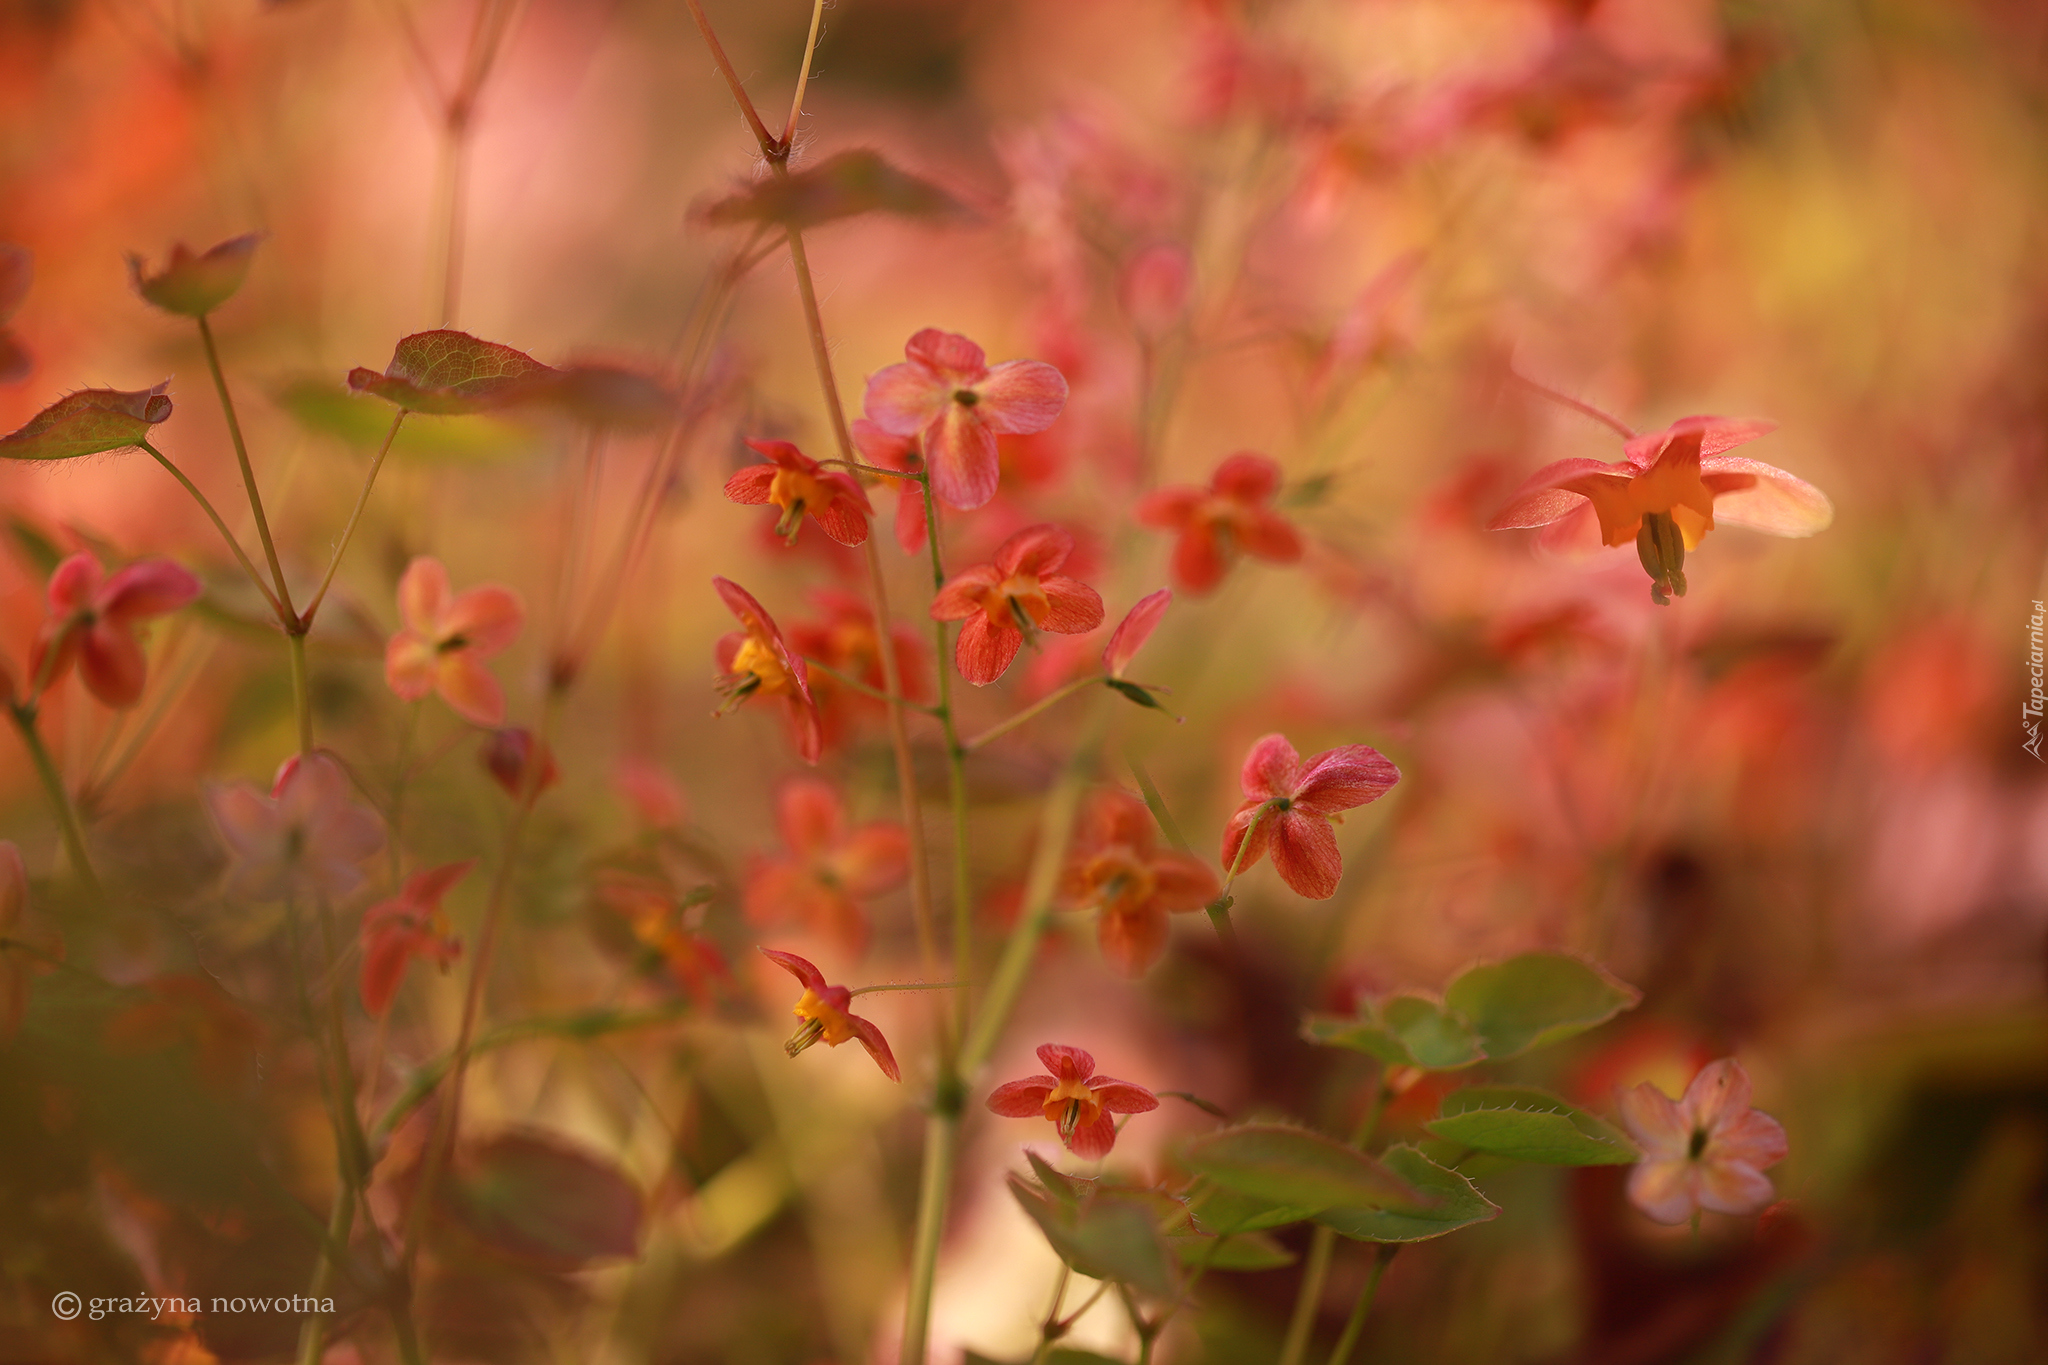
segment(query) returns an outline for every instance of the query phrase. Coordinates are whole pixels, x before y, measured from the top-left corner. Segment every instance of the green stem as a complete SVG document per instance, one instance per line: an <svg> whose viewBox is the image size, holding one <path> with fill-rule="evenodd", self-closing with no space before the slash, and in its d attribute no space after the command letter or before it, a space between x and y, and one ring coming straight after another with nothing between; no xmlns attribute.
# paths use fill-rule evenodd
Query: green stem
<svg viewBox="0 0 2048 1365"><path fill-rule="evenodd" d="M145 440L138 443L140 448L147 452L181 484L213 523L252 583L277 615L281 623L290 619L288 610L268 584L212 504L183 471L156 447Z"/></svg>
<svg viewBox="0 0 2048 1365"><path fill-rule="evenodd" d="M897 700L907 708L931 715L937 715L937 708L899 698L892 698L886 690L876 688L859 679L810 657L806 656L804 660L807 670L822 673L836 681L875 700L886 702Z"/></svg>
<svg viewBox="0 0 2048 1365"><path fill-rule="evenodd" d="M95 899L102 895L103 889L89 857L82 824L58 771L36 727L37 707L33 701L26 703L10 702L8 710L57 815L68 858L76 875Z"/></svg>
<svg viewBox="0 0 2048 1365"><path fill-rule="evenodd" d="M242 432L207 317L202 314L196 320L209 368L223 411L256 527L274 583L277 600L284 614L290 615L293 609L285 576L275 547Z"/></svg>
<svg viewBox="0 0 2048 1365"><path fill-rule="evenodd" d="M311 752L313 747L313 721L308 668L304 632L293 631L287 633L292 694L297 724L299 750L302 755Z"/></svg>
<svg viewBox="0 0 2048 1365"><path fill-rule="evenodd" d="M1301 1365L1316 1318L1334 1249L1336 1234L1329 1226L1317 1225L1309 1255L1278 1365Z"/></svg>
<svg viewBox="0 0 2048 1365"><path fill-rule="evenodd" d="M903 1334L899 1365L925 1365L928 1348L928 1330L938 1253L949 1198L959 1126L958 1096L951 1112L936 1108L928 1119Z"/></svg>
<svg viewBox="0 0 2048 1365"><path fill-rule="evenodd" d="M362 516L376 479L407 414L406 409L399 409L366 474L363 485L317 590L305 609L297 618L297 630L302 634L309 631L331 585L343 556Z"/></svg>
<svg viewBox="0 0 2048 1365"><path fill-rule="evenodd" d="M1093 674L1067 684L973 738L963 741L960 747L969 752L977 750L996 738L1018 727L1067 698L1107 679L1108 674Z"/></svg>
<svg viewBox="0 0 2048 1365"><path fill-rule="evenodd" d="M1381 1277L1398 1250L1398 1244L1382 1244L1377 1249L1373 1264L1358 1301L1329 1359L1329 1365L1346 1365L1368 1318Z"/></svg>
<svg viewBox="0 0 2048 1365"><path fill-rule="evenodd" d="M952 699L949 640L946 622L933 620L938 697L936 712L944 733L948 763L949 806L953 839L954 953L959 975L971 983L975 956L970 849L969 810L964 764L967 747L960 741ZM926 537L935 593L945 581L939 512L927 473L919 479L926 521ZM972 986L961 994L956 1010L957 1028L964 1035L972 1010Z"/></svg>

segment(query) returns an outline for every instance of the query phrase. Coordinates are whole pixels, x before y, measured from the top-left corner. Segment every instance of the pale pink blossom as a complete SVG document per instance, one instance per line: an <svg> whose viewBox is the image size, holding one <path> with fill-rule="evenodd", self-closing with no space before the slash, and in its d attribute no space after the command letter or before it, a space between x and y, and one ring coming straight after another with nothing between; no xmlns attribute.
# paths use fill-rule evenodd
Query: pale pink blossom
<svg viewBox="0 0 2048 1365"><path fill-rule="evenodd" d="M1709 1064L1697 1074L1677 1102L1646 1081L1619 1095L1622 1119L1644 1153L1627 1182L1630 1200L1651 1219L1666 1224L1682 1224L1702 1209L1739 1215L1756 1212L1772 1202L1776 1192L1762 1171L1782 1159L1789 1148L1784 1130L1774 1118L1750 1108L1751 1082L1740 1064L1730 1057Z"/></svg>
<svg viewBox="0 0 2048 1365"><path fill-rule="evenodd" d="M337 900L357 890L366 880L359 865L385 845L380 818L352 799L350 781L336 760L318 752L292 757L282 766L269 796L247 782L212 787L204 795L216 825L233 858L227 889L231 897L258 902L324 896Z"/></svg>
<svg viewBox="0 0 2048 1365"><path fill-rule="evenodd" d="M1036 360L1011 360L989 367L982 347L965 337L928 327L915 334L905 346L907 361L881 370L869 379L864 398L865 416L884 432L899 437L921 436L934 497L952 507L971 510L988 502L997 490L1000 470L995 437L1000 434L1031 434L1047 429L1059 415L1068 397L1068 384L1055 367Z"/></svg>
<svg viewBox="0 0 2048 1365"><path fill-rule="evenodd" d="M464 720L491 727L503 721L505 709L503 689L481 662L512 644L523 626L523 605L516 592L491 584L453 594L446 569L437 559L422 556L412 561L399 582L398 597L403 626L387 644L385 667L387 685L399 698L413 702L437 691Z"/></svg>

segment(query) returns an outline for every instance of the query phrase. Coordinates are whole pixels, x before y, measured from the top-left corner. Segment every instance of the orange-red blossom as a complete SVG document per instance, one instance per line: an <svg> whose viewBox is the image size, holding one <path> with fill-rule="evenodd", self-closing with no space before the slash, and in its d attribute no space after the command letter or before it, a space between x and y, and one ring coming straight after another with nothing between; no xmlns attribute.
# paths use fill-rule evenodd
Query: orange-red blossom
<svg viewBox="0 0 2048 1365"><path fill-rule="evenodd" d="M1112 789L1095 794L1083 816L1074 849L1062 875L1061 894L1076 907L1098 911L1098 938L1105 958L1123 976L1139 976L1163 954L1168 932L1168 915L1200 909L1219 894L1218 878L1204 861L1192 855L1158 848L1154 820L1144 802L1126 792Z"/></svg>
<svg viewBox="0 0 2048 1365"><path fill-rule="evenodd" d="M996 1088L987 1098L987 1108L1005 1117L1042 1117L1053 1123L1067 1148L1083 1158L1099 1159L1110 1153L1118 1132L1111 1115L1148 1112L1158 1107L1158 1098L1143 1086L1094 1073L1095 1062L1090 1053L1067 1045L1043 1044L1035 1052L1050 1074L1010 1082Z"/></svg>
<svg viewBox="0 0 2048 1365"><path fill-rule="evenodd" d="M979 687L995 681L1006 671L1024 642L1027 630L1079 635L1095 629L1104 621L1104 603L1092 587L1057 572L1074 550L1073 536L1057 526L1042 523L1019 531L999 545L992 562L967 569L951 577L935 596L929 613L939 621L966 620L956 644L956 663L963 678Z"/></svg>
<svg viewBox="0 0 2048 1365"><path fill-rule="evenodd" d="M858 1040L889 1079L900 1082L900 1071L884 1036L874 1024L849 1012L853 992L846 987L828 984L817 967L800 956L763 947L759 951L799 980L805 990L792 1011L803 1023L783 1047L792 1058L819 1041L834 1047L851 1040Z"/></svg>

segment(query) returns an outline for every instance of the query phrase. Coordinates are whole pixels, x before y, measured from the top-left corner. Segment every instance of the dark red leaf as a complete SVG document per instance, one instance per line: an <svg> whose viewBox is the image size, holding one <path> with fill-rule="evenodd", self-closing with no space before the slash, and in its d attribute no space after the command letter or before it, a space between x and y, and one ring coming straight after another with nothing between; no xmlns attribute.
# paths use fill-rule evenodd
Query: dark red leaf
<svg viewBox="0 0 2048 1365"><path fill-rule="evenodd" d="M701 219L714 226L759 223L807 228L872 211L884 211L912 217L940 216L960 212L960 204L939 187L892 167L874 150L858 149L842 152L782 178L769 178L700 208Z"/></svg>
<svg viewBox="0 0 2048 1365"><path fill-rule="evenodd" d="M383 373L357 367L347 377L351 389L372 393L408 411L453 415L487 411L529 397L558 373L521 351L453 330L437 330L407 336L398 343L392 360Z"/></svg>

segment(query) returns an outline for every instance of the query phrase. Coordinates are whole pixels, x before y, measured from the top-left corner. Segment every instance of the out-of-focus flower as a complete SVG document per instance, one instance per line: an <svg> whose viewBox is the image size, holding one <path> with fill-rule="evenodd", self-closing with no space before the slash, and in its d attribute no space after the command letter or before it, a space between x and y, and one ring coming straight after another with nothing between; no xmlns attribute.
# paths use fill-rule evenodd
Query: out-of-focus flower
<svg viewBox="0 0 2048 1365"><path fill-rule="evenodd" d="M723 714L758 694L781 697L785 701L800 756L808 763L816 763L823 745L820 718L804 662L789 647L775 623L755 599L742 588L721 576L712 581L721 598L746 629L723 636L715 645L715 657L721 676L717 687L726 699L717 712Z"/></svg>
<svg viewBox="0 0 2048 1365"><path fill-rule="evenodd" d="M1160 244L1139 252L1126 263L1118 284L1119 300L1135 331L1144 339L1156 339L1171 330L1184 317L1193 284L1193 265L1186 250L1175 244Z"/></svg>
<svg viewBox="0 0 2048 1365"><path fill-rule="evenodd" d="M1303 545L1295 528L1269 506L1282 483L1280 466L1266 456L1240 451L1221 462L1206 489L1189 486L1160 489L1143 498L1135 514L1142 525L1176 532L1179 536L1171 566L1176 581L1189 592L1206 593L1218 585L1240 552L1274 563L1293 563L1301 558Z"/></svg>
<svg viewBox="0 0 2048 1365"><path fill-rule="evenodd" d="M803 517L808 514L828 536L842 545L856 546L866 542L872 508L858 480L843 470L828 470L787 441L747 441L748 446L769 459L767 464L748 467L733 475L723 487L726 498L746 506L773 504L782 510L775 531L792 544L800 530Z"/></svg>
<svg viewBox="0 0 2048 1365"><path fill-rule="evenodd" d="M479 752L479 758L486 771L497 785L515 800L525 800L553 786L559 779L559 769L549 748L542 746L537 773L531 769L536 742L533 733L524 727L501 727L491 731Z"/></svg>
<svg viewBox="0 0 2048 1365"><path fill-rule="evenodd" d="M75 658L86 689L105 705L123 709L139 701L146 681L147 662L134 631L141 621L178 610L196 599L202 590L198 579L182 566L161 557L139 560L106 577L94 556L83 552L66 558L53 571L47 587L48 616L35 641L29 665L30 687L51 685L62 678Z"/></svg>
<svg viewBox="0 0 2048 1365"><path fill-rule="evenodd" d="M786 634L791 646L806 662L824 666L809 669L809 684L819 709L824 747L831 748L847 736L859 716L880 714L886 706L882 701L845 685L825 669L854 678L879 692L885 690L882 649L871 608L857 596L829 587L811 595L822 618L792 623ZM892 624L891 641L898 677L906 701L922 702L929 696L927 647L914 626L899 620Z"/></svg>
<svg viewBox="0 0 2048 1365"><path fill-rule="evenodd" d="M1829 526L1834 511L1824 492L1772 465L1721 453L1774 430L1774 423L1696 416L1683 418L1663 430L1629 438L1618 464L1577 457L1552 463L1532 475L1487 526L1493 530L1546 527L1545 542L1558 546L1590 538L1596 526L1599 543L1614 548L1634 541L1659 605L1686 593L1683 557L1720 521L1786 537L1807 537Z"/></svg>
<svg viewBox="0 0 2048 1365"><path fill-rule="evenodd" d="M972 510L993 498L999 481L998 434L1029 434L1047 429L1060 414L1068 394L1067 382L1054 367L1035 360L1011 360L989 367L982 347L965 337L926 327L906 343L907 362L883 368L869 379L863 400L866 417L887 433L901 437L921 436L934 495L949 506Z"/></svg>
<svg viewBox="0 0 2048 1365"><path fill-rule="evenodd" d="M703 892L680 901L665 880L616 871L602 873L593 888L596 904L625 922L635 943L652 954L672 981L701 1003L713 1000L718 986L730 977L725 960L713 944L684 926L683 914L689 905L701 902Z"/></svg>
<svg viewBox="0 0 2048 1365"><path fill-rule="evenodd" d="M1341 858L1331 826L1343 811L1376 800L1399 781L1400 771L1373 748L1363 745L1340 745L1303 763L1289 740L1277 733L1264 736L1251 747L1240 772L1244 801L1226 826L1221 855L1224 867L1238 866L1239 848L1250 830L1250 846L1244 851L1241 869L1250 867L1270 848L1276 870L1295 892L1315 900L1333 896L1342 870Z"/></svg>
<svg viewBox="0 0 2048 1365"><path fill-rule="evenodd" d="M778 824L788 855L758 862L744 892L744 907L750 921L765 928L796 919L832 937L852 956L865 947L869 924L859 902L899 885L909 873L908 833L895 822L874 822L849 829L842 800L830 784L816 778L800 777L784 782L777 795Z"/></svg>
<svg viewBox="0 0 2048 1365"><path fill-rule="evenodd" d="M1051 1073L1002 1084L989 1095L986 1106L997 1115L1020 1118L1041 1116L1055 1124L1062 1142L1075 1154L1088 1159L1101 1159L1111 1151L1118 1131L1110 1115L1148 1112L1158 1107L1158 1098L1142 1086L1094 1073L1095 1059L1086 1051L1065 1045L1043 1044L1035 1050L1041 1062Z"/></svg>
<svg viewBox="0 0 2048 1365"><path fill-rule="evenodd" d="M963 678L978 686L997 680L1011 663L1029 631L1044 630L1068 635L1094 630L1104 620L1103 602L1092 587L1055 572L1073 551L1073 538L1061 528L1047 524L1029 527L1013 535L998 548L992 563L974 566L951 577L934 598L930 615L939 621L966 620L956 644L956 663Z"/></svg>
<svg viewBox="0 0 2048 1365"><path fill-rule="evenodd" d="M678 830L688 822L689 804L684 791L667 770L648 758L638 755L628 755L620 760L614 775L614 788L632 809L643 825L652 830Z"/></svg>
<svg viewBox="0 0 2048 1365"><path fill-rule="evenodd" d="M880 467L911 472L922 472L924 465L917 436L895 436L865 417L851 422L851 436L863 462ZM898 499L894 522L895 537L905 553L915 553L924 548L926 536L926 520L923 484L919 479L887 479L897 487Z"/></svg>
<svg viewBox="0 0 2048 1365"><path fill-rule="evenodd" d="M829 985L815 966L797 955L763 947L760 952L799 980L805 990L792 1011L804 1023L785 1044L785 1051L792 1058L819 1041L833 1047L850 1040L858 1040L889 1079L900 1082L900 1072L885 1037L873 1023L850 1013L851 991L843 986Z"/></svg>
<svg viewBox="0 0 2048 1365"><path fill-rule="evenodd" d="M143 258L134 254L127 256L132 283L144 299L158 308L176 315L199 318L213 311L239 290L247 275L262 234L253 232L224 241L197 255L182 242L175 244L163 269L153 273L147 270Z"/></svg>
<svg viewBox="0 0 2048 1365"><path fill-rule="evenodd" d="M1632 1172L1627 1186L1630 1200L1651 1219L1668 1224L1684 1223L1701 1209L1740 1215L1761 1210L1775 1198L1772 1184L1762 1171L1788 1154L1786 1134L1775 1118L1750 1108L1751 1082L1738 1062L1730 1058L1713 1062L1698 1073L1677 1102L1647 1081L1619 1095L1622 1118L1645 1155Z"/></svg>
<svg viewBox="0 0 2048 1365"><path fill-rule="evenodd" d="M501 586L484 585L451 595L448 572L437 559L422 556L411 561L398 586L398 599L403 626L388 642L385 659L386 684L401 700L416 701L435 691L463 718L484 727L500 723L506 707L501 686L481 662L504 649L518 637L525 616L519 595Z"/></svg>
<svg viewBox="0 0 2048 1365"><path fill-rule="evenodd" d="M445 973L461 953L461 941L452 934L440 901L474 868L474 859L424 870L408 878L398 896L370 907L364 914L360 931L363 958L358 987L366 1012L378 1017L388 1009L410 960L421 957L432 961Z"/></svg>
<svg viewBox="0 0 2048 1365"><path fill-rule="evenodd" d="M338 900L357 890L365 880L358 865L384 846L384 834L375 813L351 801L350 781L335 759L317 752L286 760L268 797L248 782L212 787L204 795L216 825L234 860L227 887L231 896L259 902L322 895Z"/></svg>
<svg viewBox="0 0 2048 1365"><path fill-rule="evenodd" d="M1218 878L1203 860L1192 855L1158 848L1154 820L1144 802L1126 792L1110 789L1095 794L1085 811L1060 883L1062 896L1079 908L1097 910L1099 940L1104 957L1122 975L1137 977L1158 960L1166 944L1169 914L1199 910L1219 893Z"/></svg>

